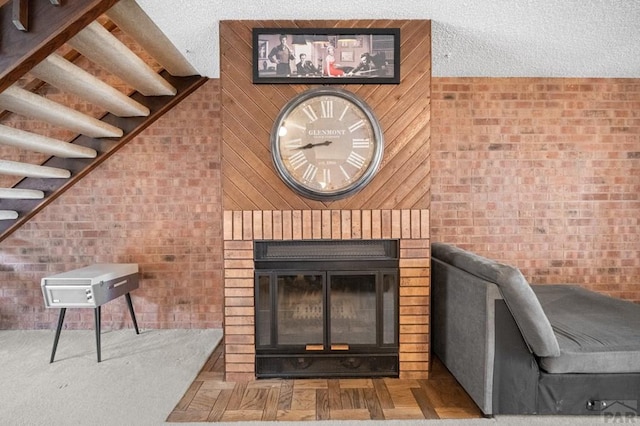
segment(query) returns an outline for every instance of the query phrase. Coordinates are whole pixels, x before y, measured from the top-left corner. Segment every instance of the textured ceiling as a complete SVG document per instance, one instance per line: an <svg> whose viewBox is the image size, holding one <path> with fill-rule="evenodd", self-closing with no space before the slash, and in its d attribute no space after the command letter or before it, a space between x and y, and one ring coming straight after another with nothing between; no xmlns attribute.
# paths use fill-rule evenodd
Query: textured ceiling
<svg viewBox="0 0 640 426"><path fill-rule="evenodd" d="M432 19L432 60L434 76L529 77L621 77L640 78L640 0L354 0L279 0L136 0L202 75L215 78L219 77L218 25L220 20L318 19Z"/></svg>

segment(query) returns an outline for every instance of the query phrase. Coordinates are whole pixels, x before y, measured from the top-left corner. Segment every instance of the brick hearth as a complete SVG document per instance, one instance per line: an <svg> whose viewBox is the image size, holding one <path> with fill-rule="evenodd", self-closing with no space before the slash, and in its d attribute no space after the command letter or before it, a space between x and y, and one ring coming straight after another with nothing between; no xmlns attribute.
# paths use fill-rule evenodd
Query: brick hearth
<svg viewBox="0 0 640 426"><path fill-rule="evenodd" d="M400 285L399 304L400 378L427 378L429 367L429 291L430 287L429 210L291 210L285 211L224 211L224 305L225 373L227 381L242 381L255 379L254 284L253 240L297 240L330 239L341 240L398 239L400 243Z"/></svg>

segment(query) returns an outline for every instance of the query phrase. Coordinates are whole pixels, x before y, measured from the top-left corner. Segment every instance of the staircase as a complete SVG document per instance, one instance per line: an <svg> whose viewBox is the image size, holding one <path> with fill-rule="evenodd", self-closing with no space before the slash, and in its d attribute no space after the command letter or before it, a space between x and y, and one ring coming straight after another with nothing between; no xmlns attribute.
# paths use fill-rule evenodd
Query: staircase
<svg viewBox="0 0 640 426"><path fill-rule="evenodd" d="M0 131L0 242L187 96L206 82L133 0L9 0L0 7ZM6 124L12 113L65 131L59 133L77 135L66 141ZM37 94L46 85L51 85L57 92L82 101L82 105L60 103ZM113 35L119 31L134 42L125 44ZM85 113L85 109L100 111L98 115ZM34 130L43 126L33 125Z"/></svg>

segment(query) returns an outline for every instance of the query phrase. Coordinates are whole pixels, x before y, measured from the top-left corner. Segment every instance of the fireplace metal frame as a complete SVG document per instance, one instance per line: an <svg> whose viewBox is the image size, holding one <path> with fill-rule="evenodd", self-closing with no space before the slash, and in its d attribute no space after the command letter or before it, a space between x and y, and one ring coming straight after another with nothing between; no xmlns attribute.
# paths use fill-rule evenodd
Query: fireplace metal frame
<svg viewBox="0 0 640 426"><path fill-rule="evenodd" d="M399 377L399 241L393 240L343 241L339 240L303 241L256 241L254 248L255 261L256 351L256 377L261 378L340 377ZM310 348L303 345L279 345L276 339L278 331L276 306L277 290L277 276L281 275L300 274L309 275L313 274L322 275L323 337L323 348ZM363 344L351 344L346 348L341 345L331 345L330 339L331 315L328 311L329 301L329 280L332 275L350 275L355 274L371 275L375 279L376 339L375 345ZM269 276L270 296L270 343L260 344L260 325L258 321L260 301L260 278ZM393 343L384 343L383 332L383 281L385 275L392 276L394 285L393 294Z"/></svg>

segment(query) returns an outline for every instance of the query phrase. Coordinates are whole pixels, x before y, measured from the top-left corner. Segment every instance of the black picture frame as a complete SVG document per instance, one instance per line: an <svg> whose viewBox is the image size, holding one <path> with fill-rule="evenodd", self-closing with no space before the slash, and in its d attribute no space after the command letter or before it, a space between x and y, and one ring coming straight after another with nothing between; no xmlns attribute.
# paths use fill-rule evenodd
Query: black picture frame
<svg viewBox="0 0 640 426"><path fill-rule="evenodd" d="M400 84L400 28L252 28L252 53L253 83L258 84ZM300 55L305 55L302 62ZM300 62L306 66L299 67ZM283 37L286 45L282 44Z"/></svg>

